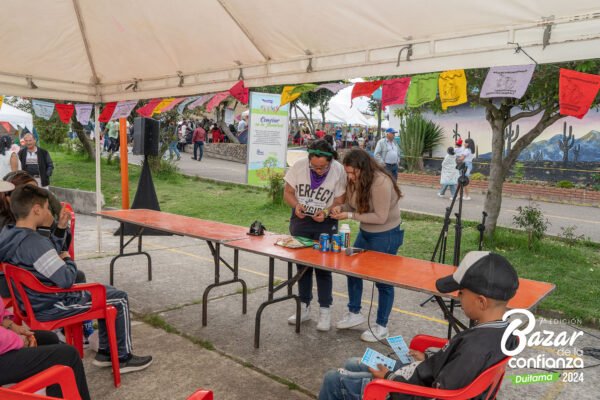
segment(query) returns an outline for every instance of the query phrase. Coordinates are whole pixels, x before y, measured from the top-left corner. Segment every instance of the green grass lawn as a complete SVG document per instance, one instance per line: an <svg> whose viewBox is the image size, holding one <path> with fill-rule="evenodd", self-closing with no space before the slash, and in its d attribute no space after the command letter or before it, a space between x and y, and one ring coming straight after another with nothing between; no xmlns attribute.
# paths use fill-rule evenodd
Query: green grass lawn
<svg viewBox="0 0 600 400"><path fill-rule="evenodd" d="M556 283L557 289L540 305L539 310L559 312L571 318L577 318L596 326L600 325L600 245L583 243L570 247L558 239L545 238L532 252L527 249L527 238L522 232L498 227L494 243L486 243L486 248L504 255L515 265L521 277ZM179 174L154 175L154 182L162 211L245 226L258 219L270 230L276 232L287 232L290 210L287 206L273 206L268 203L266 190L241 185L217 183L196 178L185 177ZM405 241L398 254L421 259L430 259L442 225L441 219L416 215L404 214ZM55 165L52 184L56 186L95 191L95 167L93 162L73 154L52 152ZM118 163L109 164L103 159L102 170L102 188L107 206L120 207L120 173ZM479 233L476 229L476 223L466 221L463 231L462 252L477 250ZM129 168L130 182L130 201L133 201L140 170L136 165ZM447 260L451 262L454 232L453 226L449 235ZM357 223L352 223L352 232L357 232Z"/></svg>

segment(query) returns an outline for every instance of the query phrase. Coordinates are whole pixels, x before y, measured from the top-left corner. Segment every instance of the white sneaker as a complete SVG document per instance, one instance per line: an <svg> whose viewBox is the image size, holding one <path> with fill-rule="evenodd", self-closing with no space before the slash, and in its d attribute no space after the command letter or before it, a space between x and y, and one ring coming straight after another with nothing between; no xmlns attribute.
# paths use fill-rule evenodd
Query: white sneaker
<svg viewBox="0 0 600 400"><path fill-rule="evenodd" d="M467 201L471 200L471 197L467 196L468 197L463 197L463 200Z"/></svg>
<svg viewBox="0 0 600 400"><path fill-rule="evenodd" d="M331 327L331 312L330 308L328 308L320 307L319 312L319 320L316 329L319 331L329 331Z"/></svg>
<svg viewBox="0 0 600 400"><path fill-rule="evenodd" d="M301 303L301 323L308 321L311 319L310 312L310 305L304 304L306 303ZM296 313L293 314L293 315L288 318L288 324L293 325L295 325L296 321Z"/></svg>
<svg viewBox="0 0 600 400"><path fill-rule="evenodd" d="M437 195L438 197L442 198L446 197L444 195L438 192Z"/></svg>
<svg viewBox="0 0 600 400"><path fill-rule="evenodd" d="M377 324L372 327L372 332L368 329L364 332L362 334L360 338L362 341L369 342L376 342L384 339L388 337L389 335L387 327L383 327Z"/></svg>
<svg viewBox="0 0 600 400"><path fill-rule="evenodd" d="M358 313L346 312L341 320L337 321L336 328L339 329L348 329L359 325L365 323L366 319L360 312Z"/></svg>

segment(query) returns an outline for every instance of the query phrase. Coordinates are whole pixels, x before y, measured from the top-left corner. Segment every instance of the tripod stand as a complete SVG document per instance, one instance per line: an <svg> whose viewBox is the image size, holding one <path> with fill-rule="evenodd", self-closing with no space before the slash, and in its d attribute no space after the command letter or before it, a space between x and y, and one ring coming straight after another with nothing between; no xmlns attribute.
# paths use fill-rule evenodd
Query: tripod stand
<svg viewBox="0 0 600 400"><path fill-rule="evenodd" d="M443 226L441 230L430 261L432 261L444 264L446 259L448 232L451 221L452 210L458 199L458 211L455 215L455 234L453 258L453 265L458 266L460 259L460 250L462 234L462 211L464 188L469 184L469 180L466 174L466 164L460 164L456 167L460 172L460 176L458 179L458 185L450 204L446 209ZM456 301L451 299L448 304L440 296L432 296L419 305L422 307L430 301L436 301L448 319L453 319L449 325L448 330L448 337L452 337L451 336L453 326L458 333L458 327L466 329L464 325L452 316Z"/></svg>

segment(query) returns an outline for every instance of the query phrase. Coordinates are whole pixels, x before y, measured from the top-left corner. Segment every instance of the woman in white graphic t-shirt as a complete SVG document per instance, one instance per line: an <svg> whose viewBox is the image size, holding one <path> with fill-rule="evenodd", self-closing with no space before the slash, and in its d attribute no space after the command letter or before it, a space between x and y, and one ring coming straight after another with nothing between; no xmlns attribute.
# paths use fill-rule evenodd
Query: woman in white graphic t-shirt
<svg viewBox="0 0 600 400"><path fill-rule="evenodd" d="M338 233L338 222L327 215L327 211L333 207L343 204L345 200L346 176L343 166L336 160L337 154L325 140L317 140L308 147L308 157L297 161L287 172L285 178L284 200L292 209L289 228L292 235L307 237L317 241L321 233L326 233L332 235ZM332 303L332 276L330 271L315 269L318 293L318 300L320 308L317 330L326 331L330 329L330 307ZM300 299L302 303L301 312L301 322L308 321L310 317L310 304L312 297L312 281L313 269L302 265L297 265L298 269L308 268L298 283ZM287 319L290 324L296 324L296 314Z"/></svg>

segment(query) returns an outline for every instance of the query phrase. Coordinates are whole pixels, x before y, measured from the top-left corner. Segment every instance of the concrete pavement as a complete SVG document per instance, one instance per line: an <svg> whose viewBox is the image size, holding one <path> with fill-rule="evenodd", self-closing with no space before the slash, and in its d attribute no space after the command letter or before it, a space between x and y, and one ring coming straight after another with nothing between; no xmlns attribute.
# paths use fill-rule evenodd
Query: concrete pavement
<svg viewBox="0 0 600 400"><path fill-rule="evenodd" d="M299 334L285 321L295 308L293 302L288 301L268 306L263 315L261 347L255 350L252 344L255 312L262 301L266 300L267 258L240 252L240 276L247 282L249 290L248 314L242 314L239 285L225 286L212 291L208 307L208 327L201 327L201 299L204 288L212 282L214 267L211 254L204 242L189 237L144 237L144 247L153 257L153 281L147 281L145 257L129 257L116 261L115 286L128 292L132 310L138 319L133 328L134 351L138 354L152 354L156 360L146 371L124 375L122 387L114 390L109 369L99 369L90 364L93 354L86 355L85 364L93 399L184 399L198 387L214 389L216 399L308 399L318 392L325 370L341 366L347 356L361 356L368 346L358 339L366 325L351 330L316 332L317 305L313 304L313 320L303 324ZM118 224L105 220L102 224L103 252L96 253L95 217L78 215L76 237L76 257L79 268L85 271L89 282L108 283L108 268L110 260L118 251L118 237L112 235ZM447 327L438 308L432 302L423 307L418 306L428 296L407 290L396 289L396 296L389 326L391 335L401 334L408 339L420 332L444 337ZM596 367L583 370L584 381L576 383L558 382L523 385L516 385L506 378L498 398L507 399L595 399L600 370ZM347 299L345 277L334 274L334 298L332 321L337 321L345 311ZM554 358L560 348L537 346L525 350L525 357ZM537 329L546 329L557 334L563 330L570 334L574 329L560 321L544 321ZM363 297L363 314L369 314L372 284L366 282ZM598 340L586 334L575 342L575 347L598 346ZM538 370L509 368L507 375L543 372ZM285 275L285 264L276 262L276 276L282 279ZM598 360L584 356L585 367L597 364ZM224 249L221 253L226 260L232 260L232 250ZM389 350L378 343L368 345L387 354ZM374 322L377 304L376 295L370 319ZM154 321L155 328L139 321L145 317L146 321ZM228 270L222 270L222 279L229 277ZM600 336L600 332L586 328L593 335Z"/></svg>
<svg viewBox="0 0 600 400"><path fill-rule="evenodd" d="M545 202L537 202L550 223L547 234L555 236L560 236L562 227L576 226L575 234L588 237L595 242L600 242L600 208ZM189 154L183 153L181 160L176 162L182 173L189 175L236 183L246 183L246 165L239 163L206 157L200 162L191 159ZM449 201L438 197L436 189L405 185L400 188L404 194L401 205L403 210L412 212L428 214L443 217ZM498 225L512 228L513 217L517 212L517 207L527 205L528 201L524 199L513 198L505 196L503 200L501 214L498 221ZM463 220L481 221L484 201L484 196L480 194L471 194L472 200L464 203L463 212ZM131 161L139 162L140 158L133 156Z"/></svg>

